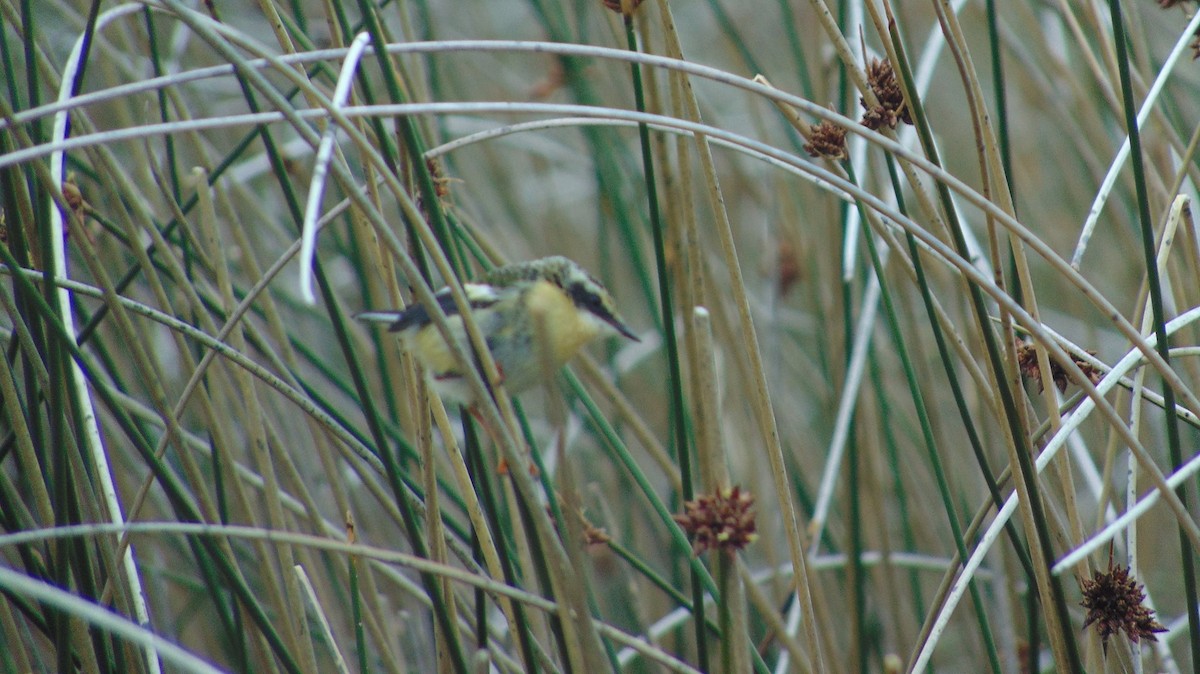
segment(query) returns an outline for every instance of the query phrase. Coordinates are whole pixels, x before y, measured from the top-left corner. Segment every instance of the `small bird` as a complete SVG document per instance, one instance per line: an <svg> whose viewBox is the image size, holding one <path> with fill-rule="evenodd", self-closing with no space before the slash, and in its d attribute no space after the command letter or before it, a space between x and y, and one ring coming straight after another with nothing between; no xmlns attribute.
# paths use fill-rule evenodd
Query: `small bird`
<svg viewBox="0 0 1200 674"><path fill-rule="evenodd" d="M599 337L620 335L640 341L617 311L608 290L579 265L564 257L554 256L497 268L484 275L480 280L463 284L473 316L497 366L502 384L512 394L536 385L546 364L558 368L570 360L585 344ZM443 398L470 405L474 400L462 369L423 305L415 304L401 311L368 311L355 316L361 321L389 323L389 331L400 333L403 346L429 371L436 389ZM451 332L470 355L469 340L460 314L447 287L436 292L437 303L447 315Z"/></svg>

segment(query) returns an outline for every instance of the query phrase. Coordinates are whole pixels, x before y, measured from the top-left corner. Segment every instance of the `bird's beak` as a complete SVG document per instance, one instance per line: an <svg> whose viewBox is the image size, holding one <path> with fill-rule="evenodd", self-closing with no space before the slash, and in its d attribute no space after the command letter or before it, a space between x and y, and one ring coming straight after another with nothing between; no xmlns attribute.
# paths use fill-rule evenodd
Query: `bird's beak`
<svg viewBox="0 0 1200 674"><path fill-rule="evenodd" d="M622 335L636 342L641 342L640 338L626 325L620 317L614 316L607 322Z"/></svg>

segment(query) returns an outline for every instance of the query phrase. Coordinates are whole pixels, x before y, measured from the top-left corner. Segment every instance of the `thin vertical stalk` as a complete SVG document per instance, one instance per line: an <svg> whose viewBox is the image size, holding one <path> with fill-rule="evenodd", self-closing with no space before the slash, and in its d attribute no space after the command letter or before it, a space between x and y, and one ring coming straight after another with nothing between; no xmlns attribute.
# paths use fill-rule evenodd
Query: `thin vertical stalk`
<svg viewBox="0 0 1200 674"><path fill-rule="evenodd" d="M666 258L665 228L660 214L656 178L648 125L640 122L638 126L646 188L650 226L652 231L658 276L658 288L662 327L665 339L669 371L670 414L674 427L674 434L683 490L682 496L686 501L695 498L691 452L686 423L678 339L674 321L673 301ZM699 576L692 571L691 582L695 633L699 669L709 670L702 584ZM646 112L645 94L639 64L632 61L630 68L636 108L639 112ZM632 12L624 12L623 16L628 50L638 52Z"/></svg>

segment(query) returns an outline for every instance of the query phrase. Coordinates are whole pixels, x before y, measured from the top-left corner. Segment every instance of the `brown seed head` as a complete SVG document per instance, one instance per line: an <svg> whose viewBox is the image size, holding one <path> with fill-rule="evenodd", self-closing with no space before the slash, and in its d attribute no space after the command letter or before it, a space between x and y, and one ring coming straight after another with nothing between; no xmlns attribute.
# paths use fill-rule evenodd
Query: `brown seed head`
<svg viewBox="0 0 1200 674"><path fill-rule="evenodd" d="M830 121L825 120L812 128L812 132L808 142L804 146L804 150L814 157L822 157L835 160L846 159L846 147L845 138L847 132L845 128Z"/></svg>
<svg viewBox="0 0 1200 674"><path fill-rule="evenodd" d="M426 159L426 167L434 185L436 195L439 199L445 199L450 193L449 184L451 179L444 176L441 162L436 159Z"/></svg>
<svg viewBox="0 0 1200 674"><path fill-rule="evenodd" d="M589 546L606 544L612 539L604 528L596 526L585 518L583 528L584 544Z"/></svg>
<svg viewBox="0 0 1200 674"><path fill-rule="evenodd" d="M618 13L625 14L627 10L629 15L632 15L644 0L601 0L602 4L608 9Z"/></svg>
<svg viewBox="0 0 1200 674"><path fill-rule="evenodd" d="M1123 630L1131 641L1136 643L1143 638L1149 641L1158 641L1154 634L1166 631L1165 627L1154 619L1154 612L1143 604L1145 597L1143 586L1130 576L1128 567L1113 567L1110 560L1109 571L1097 573L1093 578L1082 580L1083 599L1081 604L1087 611L1084 628L1094 624L1105 648L1109 637Z"/></svg>
<svg viewBox="0 0 1200 674"><path fill-rule="evenodd" d="M781 295L786 295L790 290L803 276L803 268L801 264L800 255L796 245L787 239L780 239L777 244L778 258L778 290Z"/></svg>
<svg viewBox="0 0 1200 674"><path fill-rule="evenodd" d="M1035 348L1032 343L1020 342L1017 345L1017 358L1020 371L1024 377L1039 381L1039 393L1042 389L1042 381ZM1094 386L1098 384L1103 373L1083 358L1072 355L1072 360ZM1051 361L1051 376L1060 393L1065 392L1070 380L1068 373L1059 363ZM1088 354L1095 355L1094 351L1088 350Z"/></svg>
<svg viewBox="0 0 1200 674"><path fill-rule="evenodd" d="M581 529L583 537L583 542L585 546L603 545L611 541L611 537L604 528L598 526L591 522L584 511L581 509L575 512L581 525ZM545 504L544 509L551 517L551 521L555 524L556 531L558 523L549 504ZM560 499L560 505L565 506L565 502Z"/></svg>
<svg viewBox="0 0 1200 674"><path fill-rule="evenodd" d="M67 206L73 211L77 212L84 208L86 203L77 184L70 181L62 183L62 192Z"/></svg>
<svg viewBox="0 0 1200 674"><path fill-rule="evenodd" d="M860 97L860 103L866 111L860 122L874 131L882 127L895 128L899 121L912 125L913 122L901 88L890 63L880 59L873 59L867 66L866 71L868 83L878 101L878 105L870 108L865 100Z"/></svg>
<svg viewBox="0 0 1200 674"><path fill-rule="evenodd" d="M757 538L755 516L752 508L755 497L736 486L713 494L700 495L695 499L685 503L685 513L673 516L693 540L693 549L696 554L708 550L719 549L729 551L740 550Z"/></svg>

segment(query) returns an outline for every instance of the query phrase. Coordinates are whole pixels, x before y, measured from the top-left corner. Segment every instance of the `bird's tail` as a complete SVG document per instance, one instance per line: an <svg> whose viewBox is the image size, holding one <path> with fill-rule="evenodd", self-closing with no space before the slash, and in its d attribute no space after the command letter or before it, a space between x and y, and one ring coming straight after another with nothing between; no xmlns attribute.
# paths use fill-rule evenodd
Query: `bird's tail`
<svg viewBox="0 0 1200 674"><path fill-rule="evenodd" d="M394 323L401 318L402 312L396 311L367 311L356 314L354 318L360 321L376 323Z"/></svg>

